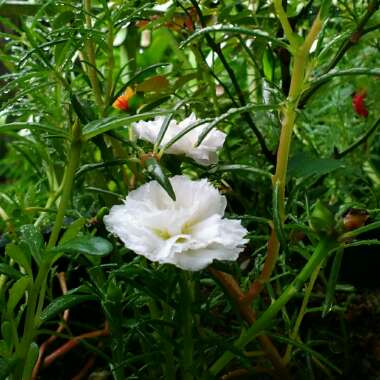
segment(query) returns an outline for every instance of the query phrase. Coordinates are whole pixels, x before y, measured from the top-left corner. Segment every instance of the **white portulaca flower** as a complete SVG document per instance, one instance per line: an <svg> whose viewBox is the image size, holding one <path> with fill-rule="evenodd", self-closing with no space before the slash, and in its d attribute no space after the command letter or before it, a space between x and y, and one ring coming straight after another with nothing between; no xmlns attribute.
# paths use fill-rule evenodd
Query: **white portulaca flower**
<svg viewBox="0 0 380 380"><path fill-rule="evenodd" d="M170 154L185 155L193 159L198 163L202 165L210 165L217 162L217 150L223 146L227 134L215 129L211 130L199 146L195 147L199 137L203 131L208 125L202 124L187 133L165 151ZM140 121L132 124L134 132L138 138L152 143L156 142L160 129L164 122L165 116L158 116L152 121ZM190 125L196 123L197 119L193 112L191 115L179 123L175 120L171 120L161 143L160 148L164 147L170 140L181 132Z"/></svg>
<svg viewBox="0 0 380 380"><path fill-rule="evenodd" d="M244 244L249 240L243 239L247 232L238 220L223 219L224 212L226 207L226 199L205 179L193 181L184 176L174 176L170 181L176 195L176 202L171 199L157 181L152 181L143 185L130 193L122 205L117 205L112 207L109 214L103 218L107 229L122 240L126 247L152 261L172 264L184 270L196 271L207 267L214 259L235 261L242 250Z"/></svg>
<svg viewBox="0 0 380 380"><path fill-rule="evenodd" d="M27 137L31 136L31 131L28 129L24 129L26 128L22 129L21 129L17 132L19 136L23 137Z"/></svg>

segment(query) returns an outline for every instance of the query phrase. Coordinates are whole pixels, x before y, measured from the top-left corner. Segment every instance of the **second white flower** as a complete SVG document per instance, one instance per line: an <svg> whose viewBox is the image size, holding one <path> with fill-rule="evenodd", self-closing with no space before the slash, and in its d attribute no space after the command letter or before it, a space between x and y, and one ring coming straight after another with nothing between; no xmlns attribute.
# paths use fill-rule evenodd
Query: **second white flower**
<svg viewBox="0 0 380 380"><path fill-rule="evenodd" d="M203 124L188 132L166 150L168 154L184 155L193 159L198 163L202 165L209 165L217 163L217 152L223 145L227 134L215 129L210 132L198 147L195 146L199 137L208 124ZM160 129L164 122L165 117L161 116L157 116L153 121L140 121L132 124L134 132L138 138L150 142L154 144L157 140ZM167 144L172 138L176 136L189 126L197 122L197 118L193 112L189 117L180 122L173 120L170 121L168 128L160 145L161 148Z"/></svg>

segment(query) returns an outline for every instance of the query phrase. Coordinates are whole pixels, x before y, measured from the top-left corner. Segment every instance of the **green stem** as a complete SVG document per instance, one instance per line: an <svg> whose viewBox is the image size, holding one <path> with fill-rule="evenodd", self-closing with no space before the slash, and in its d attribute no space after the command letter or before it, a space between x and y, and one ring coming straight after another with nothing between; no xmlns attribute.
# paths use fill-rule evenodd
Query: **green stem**
<svg viewBox="0 0 380 380"><path fill-rule="evenodd" d="M180 283L181 291L181 319L183 330L183 351L182 362L183 380L193 380L192 370L193 362L193 340L192 336L193 324L192 308L193 296L193 291L192 287L191 274L183 271L182 276Z"/></svg>
<svg viewBox="0 0 380 380"><path fill-rule="evenodd" d="M63 179L62 194L55 222L49 241L47 245L47 249L53 248L57 242L60 230L62 226L67 206L71 197L71 192L75 174L75 171L79 163L80 158L81 144L81 128L78 121L74 123L72 133L72 138L68 160L68 165L66 169L65 174Z"/></svg>
<svg viewBox="0 0 380 380"><path fill-rule="evenodd" d="M108 57L108 70L107 83L105 95L105 100L104 105L103 114L105 114L106 110L110 103L112 97L113 87L113 73L115 60L114 59L114 50L113 46L114 36L112 18L111 13L107 5L106 7L106 12L108 20L108 32L107 41L108 53L107 51Z"/></svg>
<svg viewBox="0 0 380 380"><path fill-rule="evenodd" d="M44 259L40 267L35 281L31 289L26 312L23 336L16 352L16 357L24 364L29 352L30 347L35 337L36 331L40 324L39 317L44 304L48 275L51 265L51 261L47 258ZM78 121L73 125L72 134L72 138L67 167L63 180L62 187L62 195L57 213L55 222L51 236L47 245L47 249L54 247L57 242L60 230L62 226L65 212L71 196L71 192L74 179L74 174L79 162L81 146L81 129ZM31 374L25 372L30 368L24 365L20 366L15 369L14 380L29 379Z"/></svg>
<svg viewBox="0 0 380 380"><path fill-rule="evenodd" d="M25 362L28 355L30 346L33 341L35 334L36 327L35 324L35 313L38 300L38 296L41 288L46 281L50 267L50 262L44 261L39 269L37 277L31 289L25 318L25 322L23 336L16 352L16 356L19 360L22 365L16 367L14 374L14 380L28 379L28 374L24 373L25 366Z"/></svg>
<svg viewBox="0 0 380 380"><path fill-rule="evenodd" d="M96 102L100 110L104 109L103 108L103 99L102 99L100 87L97 76L96 67L95 50L93 42L90 38L85 38L85 48L87 59L90 64L87 68L88 75L92 86ZM86 29L91 30L92 28L92 22L90 13L91 11L91 0L83 0L83 7L85 14L85 21Z"/></svg>
<svg viewBox="0 0 380 380"><path fill-rule="evenodd" d="M164 376L165 380L176 380L176 371L174 358L173 353L173 346L169 340L164 339L163 338L162 343L165 357L164 372ZM172 315L172 311L168 305L164 302L161 302L161 304L165 320L171 320ZM172 337L172 328L167 326L166 332L169 339Z"/></svg>
<svg viewBox="0 0 380 380"><path fill-rule="evenodd" d="M295 50L291 82L289 92L283 113L282 125L276 163L276 170L272 180L274 186L278 183L278 204L281 223L285 222L285 187L289 156L293 131L297 114L296 110L303 90L305 81L307 78L307 71L310 49L322 26L322 22L319 13L315 19L309 32L303 44ZM262 272L257 280L252 283L247 296L247 301L251 302L261 291L270 278L275 266L279 252L280 246L279 240L273 229L268 244L267 254ZM277 17L281 19L281 13Z"/></svg>
<svg viewBox="0 0 380 380"><path fill-rule="evenodd" d="M282 5L282 0L274 0L274 5L277 16L280 22L286 36L292 47L296 47L298 43L288 19L287 15Z"/></svg>
<svg viewBox="0 0 380 380"><path fill-rule="evenodd" d="M53 193L49 196L47 201L43 209L47 210L51 208L51 207L61 194L62 193L62 189L63 181L61 185L54 193ZM34 224L36 228L37 227L38 228L41 224L46 215L46 213L44 210L37 219Z"/></svg>
<svg viewBox="0 0 380 380"><path fill-rule="evenodd" d="M309 260L298 275L282 294L261 316L234 344L236 348L241 350L257 336L260 332L264 330L282 308L286 305L288 301L296 295L305 282L326 257L335 243L325 238L319 242L319 243ZM226 351L212 366L210 369L210 373L215 376L233 359L234 355L231 351Z"/></svg>
<svg viewBox="0 0 380 380"><path fill-rule="evenodd" d="M304 298L298 315L292 331L289 337L293 340L297 340L298 332L305 314L308 303L315 283L318 277L321 268L323 263L323 260L315 269L311 276L309 283L306 289ZM283 361L287 364L290 360L292 349L292 344L288 344L286 352Z"/></svg>

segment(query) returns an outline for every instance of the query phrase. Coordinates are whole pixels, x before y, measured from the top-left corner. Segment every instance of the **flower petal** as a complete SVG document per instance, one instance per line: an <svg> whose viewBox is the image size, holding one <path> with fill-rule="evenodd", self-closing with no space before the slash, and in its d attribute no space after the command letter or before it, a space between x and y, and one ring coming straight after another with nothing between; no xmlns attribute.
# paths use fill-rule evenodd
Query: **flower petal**
<svg viewBox="0 0 380 380"><path fill-rule="evenodd" d="M217 162L217 150L223 146L226 136L223 132L213 129L206 137L200 145L196 147L200 135L207 125L202 124L188 132L167 149L166 152L170 154L185 155L193 159L198 163L202 165L210 165ZM158 116L152 121L140 121L132 124L132 127L138 139L147 141L153 144L156 143L159 132L166 118L162 116ZM189 126L197 122L197 118L193 112L190 116L179 122L171 120L160 145L162 149L172 138L176 136Z"/></svg>
<svg viewBox="0 0 380 380"><path fill-rule="evenodd" d="M223 219L224 212L226 205L226 199L205 179L193 181L184 176L176 176L170 179L177 196L176 202L171 199L156 181L152 181L129 193L124 205L117 205L112 207L109 215L104 217L104 222L108 230L119 237L126 246L137 254L142 255L153 261L173 264L183 269L190 270L199 270L204 268L215 259L224 260L236 260L244 245L247 241L244 237L248 231L241 225L240 221Z"/></svg>

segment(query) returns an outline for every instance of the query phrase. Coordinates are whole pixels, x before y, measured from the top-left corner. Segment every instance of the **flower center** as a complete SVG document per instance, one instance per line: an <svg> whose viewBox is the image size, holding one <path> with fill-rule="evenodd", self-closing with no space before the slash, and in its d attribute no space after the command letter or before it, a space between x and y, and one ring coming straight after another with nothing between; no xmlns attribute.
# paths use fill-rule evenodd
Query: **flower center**
<svg viewBox="0 0 380 380"><path fill-rule="evenodd" d="M192 228L191 230L192 224L191 222L188 222L184 224L181 230L181 234L188 235L190 235L192 232Z"/></svg>
<svg viewBox="0 0 380 380"><path fill-rule="evenodd" d="M153 229L153 231L156 235L157 236L164 240L167 240L176 235L190 235L192 232L192 223L190 222L186 222L182 227L179 233L177 234L171 234L168 230L167 228L162 229L158 228ZM178 238L175 243L183 243L189 240L184 237L178 237Z"/></svg>
<svg viewBox="0 0 380 380"><path fill-rule="evenodd" d="M163 230L156 228L158 229L154 229L154 232L156 235L164 240L167 240L171 238L171 236L167 229L163 229Z"/></svg>

